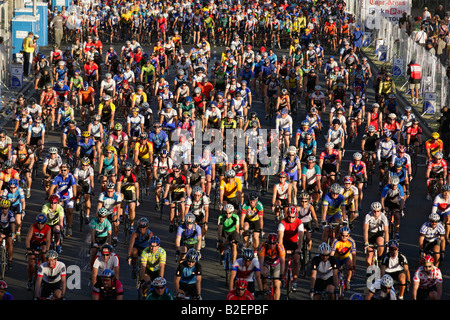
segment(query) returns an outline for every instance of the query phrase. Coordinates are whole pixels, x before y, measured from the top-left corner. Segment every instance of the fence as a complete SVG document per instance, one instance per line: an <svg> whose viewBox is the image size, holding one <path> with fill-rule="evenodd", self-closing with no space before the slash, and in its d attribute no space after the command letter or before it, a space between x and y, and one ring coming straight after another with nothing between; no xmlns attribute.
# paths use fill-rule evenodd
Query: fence
<svg viewBox="0 0 450 320"><path fill-rule="evenodd" d="M413 59L422 66L422 79L421 88L422 98L424 93L434 93L436 98L434 112L433 114L426 114L428 110L421 110L420 105L416 110L424 116L429 124L436 125L436 121L440 116L440 111L441 107L450 105L450 82L446 72L446 68L440 61L436 55L430 53L421 45L417 43L404 31L400 29L398 23L394 23L384 17L380 17L380 29L365 29L365 23L361 20L360 9L360 1L355 1L352 5L347 7L348 12L354 14L357 23L361 26L366 36L370 37L370 41L366 42L364 51L373 55L377 58L384 54L385 56L378 61L387 68L393 75L393 79L401 86L396 86L407 99L407 92L409 91L407 69L410 62Z"/></svg>

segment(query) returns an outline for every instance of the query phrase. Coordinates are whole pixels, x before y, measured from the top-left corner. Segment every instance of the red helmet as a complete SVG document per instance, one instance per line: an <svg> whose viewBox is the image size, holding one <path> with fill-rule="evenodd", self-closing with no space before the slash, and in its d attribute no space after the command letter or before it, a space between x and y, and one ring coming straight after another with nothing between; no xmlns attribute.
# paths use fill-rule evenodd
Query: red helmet
<svg viewBox="0 0 450 320"><path fill-rule="evenodd" d="M278 242L278 234L276 233L270 233L267 238L267 243L274 244Z"/></svg>
<svg viewBox="0 0 450 320"><path fill-rule="evenodd" d="M248 285L248 282L244 279L237 279L236 282L236 288L242 289L242 288L246 289Z"/></svg>
<svg viewBox="0 0 450 320"><path fill-rule="evenodd" d="M50 203L55 202L59 202L59 198L58 195L54 194L49 197L49 201Z"/></svg>
<svg viewBox="0 0 450 320"><path fill-rule="evenodd" d="M424 263L434 263L434 258L430 255L426 255L424 258Z"/></svg>
<svg viewBox="0 0 450 320"><path fill-rule="evenodd" d="M296 215L297 213L297 208L295 206L291 205L288 209L288 213L289 215L293 214Z"/></svg>
<svg viewBox="0 0 450 320"><path fill-rule="evenodd" d="M281 178L282 177L286 178L287 176L287 174L283 171L281 172L280 172L278 176Z"/></svg>
<svg viewBox="0 0 450 320"><path fill-rule="evenodd" d="M8 287L7 283L5 281L1 280L0 281L0 290L6 290Z"/></svg>

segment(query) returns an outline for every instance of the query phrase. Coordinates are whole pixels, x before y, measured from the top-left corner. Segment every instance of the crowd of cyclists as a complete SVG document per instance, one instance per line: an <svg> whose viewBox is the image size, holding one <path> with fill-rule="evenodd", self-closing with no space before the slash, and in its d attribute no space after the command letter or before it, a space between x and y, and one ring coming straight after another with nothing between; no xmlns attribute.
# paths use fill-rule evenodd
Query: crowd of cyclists
<svg viewBox="0 0 450 320"><path fill-rule="evenodd" d="M395 98L395 84L385 66L376 74L361 53L361 32L352 15L345 12L345 1L294 2L284 1L195 1L154 2L137 0L130 2L75 2L61 12L65 20L65 49L54 45L49 55L38 53L33 63L36 94L29 99L19 96L14 111L14 132L0 131L1 236L7 240L9 270L13 267L14 243L21 240L21 227L36 172L43 175L42 184L47 198L26 236L28 288L36 299L63 299L66 293L66 266L60 259L64 237L71 237L79 212L89 230L92 300L123 300L124 291L115 251L121 231L130 233L126 260L132 268L132 278L137 280L138 296L147 300L202 299L202 252L212 215L217 216L217 247L222 265L229 250L231 259L228 300L250 300L267 297L272 284L272 299L278 300L287 282L286 272L292 260L292 291L298 291L298 278L307 257L311 265L311 299L336 299L339 295L339 274L344 274L346 290L350 290L356 259L356 242L351 236L355 219L362 215L366 266L379 265L379 278L371 285L366 296L355 294L350 299L403 299L409 290L413 299L440 299L442 295L442 274L439 268L449 238L450 178L438 133L426 140L410 106L401 113ZM429 218L419 230L420 266L411 276L407 258L401 253L400 227L422 146L426 153L427 199L431 201ZM173 235L178 265L173 281L165 278L168 253L160 241L169 235L152 233L147 202L158 212L168 211L168 232ZM364 201L365 188L373 180L381 193L380 200L369 204ZM344 163L345 147L361 135L360 151L353 153L348 168ZM312 232L322 231L320 247L313 247ZM49 146L48 135L56 133L61 137L56 146ZM212 59L214 45L225 47L219 59ZM267 219L275 219L276 229L267 229ZM367 89L373 85L375 100L369 99ZM0 297L7 288L6 281L0 282ZM325 86L319 85L319 76L325 78ZM227 152L240 144L244 149ZM257 100L265 110L256 110ZM281 57L273 52L283 48Z"/></svg>

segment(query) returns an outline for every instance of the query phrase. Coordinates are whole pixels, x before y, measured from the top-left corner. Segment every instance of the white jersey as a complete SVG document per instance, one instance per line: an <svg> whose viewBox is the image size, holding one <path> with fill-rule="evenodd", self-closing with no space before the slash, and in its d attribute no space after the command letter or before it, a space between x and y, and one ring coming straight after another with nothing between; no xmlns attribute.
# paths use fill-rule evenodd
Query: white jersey
<svg viewBox="0 0 450 320"><path fill-rule="evenodd" d="M97 276L101 276L101 275L105 269L115 270L114 269L114 268L119 266L119 260L118 256L114 253L111 254L108 260L109 261L105 261L103 257L99 253L96 258L93 265L93 268L97 268Z"/></svg>
<svg viewBox="0 0 450 320"><path fill-rule="evenodd" d="M369 235L374 234L381 231L384 231L384 227L389 225L389 223L387 218L382 212L380 215L376 220L372 212L369 212L365 217L365 219L364 224L368 224L368 229Z"/></svg>
<svg viewBox="0 0 450 320"><path fill-rule="evenodd" d="M48 265L48 262L45 262L40 265L37 272L37 276L41 278L45 283L49 283L53 284L59 282L64 275L65 278L66 274L66 267L64 263L60 261L56 261L56 264L54 268L50 268Z"/></svg>

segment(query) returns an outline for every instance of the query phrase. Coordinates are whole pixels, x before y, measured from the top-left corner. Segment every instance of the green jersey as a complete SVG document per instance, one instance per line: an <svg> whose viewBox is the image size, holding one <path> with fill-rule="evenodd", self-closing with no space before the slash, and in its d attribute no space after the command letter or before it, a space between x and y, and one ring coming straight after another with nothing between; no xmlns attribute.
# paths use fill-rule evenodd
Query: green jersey
<svg viewBox="0 0 450 320"><path fill-rule="evenodd" d="M223 229L221 229L225 232L230 233L236 231L236 225L239 225L239 218L237 214L234 213L230 216L232 217L227 218L226 213L225 215L224 213L220 215L218 221L218 225L222 225Z"/></svg>

